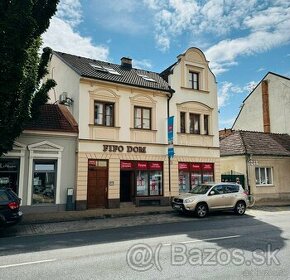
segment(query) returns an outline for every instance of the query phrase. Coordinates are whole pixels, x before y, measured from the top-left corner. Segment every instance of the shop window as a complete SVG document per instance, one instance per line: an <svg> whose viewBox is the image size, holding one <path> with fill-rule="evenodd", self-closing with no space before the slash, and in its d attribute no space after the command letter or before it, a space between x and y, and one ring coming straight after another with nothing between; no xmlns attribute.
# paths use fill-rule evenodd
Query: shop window
<svg viewBox="0 0 290 280"><path fill-rule="evenodd" d="M182 133L186 133L186 113L184 112L180 112L180 132Z"/></svg>
<svg viewBox="0 0 290 280"><path fill-rule="evenodd" d="M200 116L199 114L195 114L191 113L189 114L190 118L190 133L193 134L200 134Z"/></svg>
<svg viewBox="0 0 290 280"><path fill-rule="evenodd" d="M272 168L261 167L257 167L255 168L256 180L256 185L272 185L273 183L272 172Z"/></svg>
<svg viewBox="0 0 290 280"><path fill-rule="evenodd" d="M199 90L199 73L195 72L189 72L189 84L192 89Z"/></svg>
<svg viewBox="0 0 290 280"><path fill-rule="evenodd" d="M187 192L194 188L201 183L212 182L214 181L214 167L213 163L188 163L180 162L178 163L179 175L179 191L182 192Z"/></svg>
<svg viewBox="0 0 290 280"><path fill-rule="evenodd" d="M150 108L138 107L135 106L134 109L134 128L145 129L151 129L151 110Z"/></svg>
<svg viewBox="0 0 290 280"><path fill-rule="evenodd" d="M155 195L161 195L162 189L162 171L151 171L150 174L150 196Z"/></svg>
<svg viewBox="0 0 290 280"><path fill-rule="evenodd" d="M32 200L33 204L50 204L55 203L56 183L56 162L54 161L34 161L33 182L33 189Z"/></svg>
<svg viewBox="0 0 290 280"><path fill-rule="evenodd" d="M204 115L204 134L207 135L209 134L209 115Z"/></svg>
<svg viewBox="0 0 290 280"><path fill-rule="evenodd" d="M10 188L16 193L18 193L18 184L19 170L19 166L20 160L18 159L0 159L0 187L3 187Z"/></svg>
<svg viewBox="0 0 290 280"><path fill-rule="evenodd" d="M114 104L112 103L106 103L98 101L95 101L94 108L94 121L95 125L108 126L113 127L114 125Z"/></svg>

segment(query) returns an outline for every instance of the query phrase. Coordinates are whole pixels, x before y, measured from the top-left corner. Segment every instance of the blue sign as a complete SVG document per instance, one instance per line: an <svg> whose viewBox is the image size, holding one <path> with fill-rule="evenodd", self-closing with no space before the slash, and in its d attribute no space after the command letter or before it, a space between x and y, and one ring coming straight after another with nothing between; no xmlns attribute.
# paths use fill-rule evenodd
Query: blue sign
<svg viewBox="0 0 290 280"><path fill-rule="evenodd" d="M174 136L173 132L174 116L172 116L168 118L168 145L169 143L168 150L168 156L171 158L173 158L174 154L173 139L173 134Z"/></svg>

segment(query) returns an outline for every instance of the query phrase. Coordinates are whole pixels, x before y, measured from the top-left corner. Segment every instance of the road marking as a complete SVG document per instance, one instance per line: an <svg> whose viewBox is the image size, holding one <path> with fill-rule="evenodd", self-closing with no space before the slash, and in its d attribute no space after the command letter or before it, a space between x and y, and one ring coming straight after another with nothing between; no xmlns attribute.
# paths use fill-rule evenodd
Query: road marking
<svg viewBox="0 0 290 280"><path fill-rule="evenodd" d="M16 264L4 265L0 266L0 270L2 268L6 268L13 267L22 266L36 264L49 262L53 262L57 260L55 259L50 259L48 260L43 260L31 262L20 263Z"/></svg>
<svg viewBox="0 0 290 280"><path fill-rule="evenodd" d="M238 238L242 236L240 235L232 235L234 236L229 236L219 237L213 238L203 239L188 241L174 242L174 244L185 244L201 242L207 241L222 240L227 239ZM167 243L163 244L163 246L170 246L173 244L171 243Z"/></svg>

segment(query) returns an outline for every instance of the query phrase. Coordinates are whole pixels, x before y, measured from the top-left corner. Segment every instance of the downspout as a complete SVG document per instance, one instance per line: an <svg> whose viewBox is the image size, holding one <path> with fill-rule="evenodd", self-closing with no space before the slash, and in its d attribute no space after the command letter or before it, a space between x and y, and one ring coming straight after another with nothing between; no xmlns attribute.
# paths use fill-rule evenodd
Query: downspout
<svg viewBox="0 0 290 280"><path fill-rule="evenodd" d="M249 182L249 169L248 162L249 164L250 155L248 153L244 140L242 134L241 130L239 133L245 150L246 171L247 183L247 190L249 195L251 194L251 190Z"/></svg>
<svg viewBox="0 0 290 280"><path fill-rule="evenodd" d="M170 101L173 96L174 91L175 92L170 86L170 90L167 101L167 119L169 119L170 115ZM170 158L168 155L168 163L169 179L169 190L171 196L171 169Z"/></svg>

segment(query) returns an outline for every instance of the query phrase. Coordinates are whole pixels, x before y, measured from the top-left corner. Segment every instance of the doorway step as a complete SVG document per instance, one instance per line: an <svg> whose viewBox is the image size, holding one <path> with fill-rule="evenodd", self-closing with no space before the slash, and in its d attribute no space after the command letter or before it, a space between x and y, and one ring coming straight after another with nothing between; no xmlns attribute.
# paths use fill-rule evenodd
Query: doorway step
<svg viewBox="0 0 290 280"><path fill-rule="evenodd" d="M133 202L121 202L120 204L120 208L135 208L136 207L134 203L133 205Z"/></svg>

